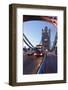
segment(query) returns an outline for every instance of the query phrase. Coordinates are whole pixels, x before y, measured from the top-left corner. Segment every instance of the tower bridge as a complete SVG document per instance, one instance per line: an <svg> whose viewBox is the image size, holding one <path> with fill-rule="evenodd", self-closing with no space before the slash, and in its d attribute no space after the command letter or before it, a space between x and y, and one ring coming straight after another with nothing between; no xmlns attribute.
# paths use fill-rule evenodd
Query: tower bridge
<svg viewBox="0 0 68 90"><path fill-rule="evenodd" d="M51 39L51 31L52 30L48 29L48 27L44 27L46 28L43 28L41 34L41 38L40 43L36 46L39 46L41 43L43 51L45 52L47 49L49 53L47 57L46 56L45 54L43 57L38 57L32 56L34 55L29 56L26 54L23 55L23 74L35 74L50 73L56 73L57 71L57 53L55 56L53 53L56 49L57 51L57 31L56 33L53 44L52 48L50 48L51 42L50 37ZM27 15L23 15L23 22L34 20L33 21L35 20L46 21L54 25L55 26L57 26L57 17L53 16L41 16ZM35 48L28 38L25 34L24 32L23 34L23 40L24 42L30 49Z"/></svg>
<svg viewBox="0 0 68 90"><path fill-rule="evenodd" d="M47 25L43 30L42 28L42 34L40 35L42 35L40 43L41 43L43 51L45 51L47 48L48 51L52 51L55 50L55 49L57 45L57 31L56 33L53 44L52 48L50 50L51 40L50 42L51 35L51 31L52 30L48 29ZM24 33L23 34L23 40L26 45L30 48L35 48L33 45L28 39ZM39 43L38 45L40 45Z"/></svg>

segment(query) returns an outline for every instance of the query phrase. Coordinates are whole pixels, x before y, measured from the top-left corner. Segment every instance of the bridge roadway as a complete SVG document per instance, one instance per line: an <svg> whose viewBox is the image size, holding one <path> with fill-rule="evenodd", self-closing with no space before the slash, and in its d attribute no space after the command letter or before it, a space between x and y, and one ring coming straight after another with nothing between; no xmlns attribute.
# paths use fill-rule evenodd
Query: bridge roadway
<svg viewBox="0 0 68 90"><path fill-rule="evenodd" d="M48 54L48 56L44 57L43 62L40 67L37 73L38 74L51 73L57 73L57 56L52 54Z"/></svg>
<svg viewBox="0 0 68 90"><path fill-rule="evenodd" d="M33 55L29 56L26 54L24 54L23 59L23 74L34 74L38 73L36 74L47 73L56 73L57 71L57 56L53 54L48 54L48 56L45 56L43 60L43 57L37 57Z"/></svg>
<svg viewBox="0 0 68 90"><path fill-rule="evenodd" d="M33 55L29 56L28 55L24 55L23 58L23 74L36 74L38 69L39 69L39 68L41 64L43 59L42 58L44 57L37 57Z"/></svg>

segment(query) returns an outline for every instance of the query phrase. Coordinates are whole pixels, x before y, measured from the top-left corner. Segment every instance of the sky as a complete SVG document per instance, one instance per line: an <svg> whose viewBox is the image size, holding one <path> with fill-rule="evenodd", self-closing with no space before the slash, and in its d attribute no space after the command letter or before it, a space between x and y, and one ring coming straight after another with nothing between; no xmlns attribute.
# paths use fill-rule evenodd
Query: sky
<svg viewBox="0 0 68 90"><path fill-rule="evenodd" d="M51 47L52 47L55 36L57 29L57 27L53 24L49 22L45 21L36 20L33 20L29 21L23 22L23 32L27 37L29 40L33 45L34 46L38 45L40 43L42 35L42 29L44 29L47 25L48 29L52 30L51 31L51 39L50 37L51 41ZM23 45L27 47L25 44Z"/></svg>

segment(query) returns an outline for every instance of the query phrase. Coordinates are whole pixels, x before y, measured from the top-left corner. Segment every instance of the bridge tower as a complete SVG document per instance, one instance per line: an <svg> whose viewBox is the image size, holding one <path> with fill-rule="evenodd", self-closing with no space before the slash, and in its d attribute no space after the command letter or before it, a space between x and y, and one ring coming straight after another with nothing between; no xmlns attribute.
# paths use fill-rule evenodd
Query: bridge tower
<svg viewBox="0 0 68 90"><path fill-rule="evenodd" d="M47 50L45 49L49 50L50 46L50 31L47 26L43 29L42 30L42 40L43 50Z"/></svg>

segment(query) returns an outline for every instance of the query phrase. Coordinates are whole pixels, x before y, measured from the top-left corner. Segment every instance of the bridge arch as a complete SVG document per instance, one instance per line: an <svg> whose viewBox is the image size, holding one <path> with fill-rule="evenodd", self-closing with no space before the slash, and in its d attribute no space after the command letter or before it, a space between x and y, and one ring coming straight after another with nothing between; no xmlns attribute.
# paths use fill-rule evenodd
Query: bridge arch
<svg viewBox="0 0 68 90"><path fill-rule="evenodd" d="M46 21L51 23L55 25L57 25L57 17L55 16L40 16L28 15L23 15L23 20L24 22L28 21L37 20Z"/></svg>

